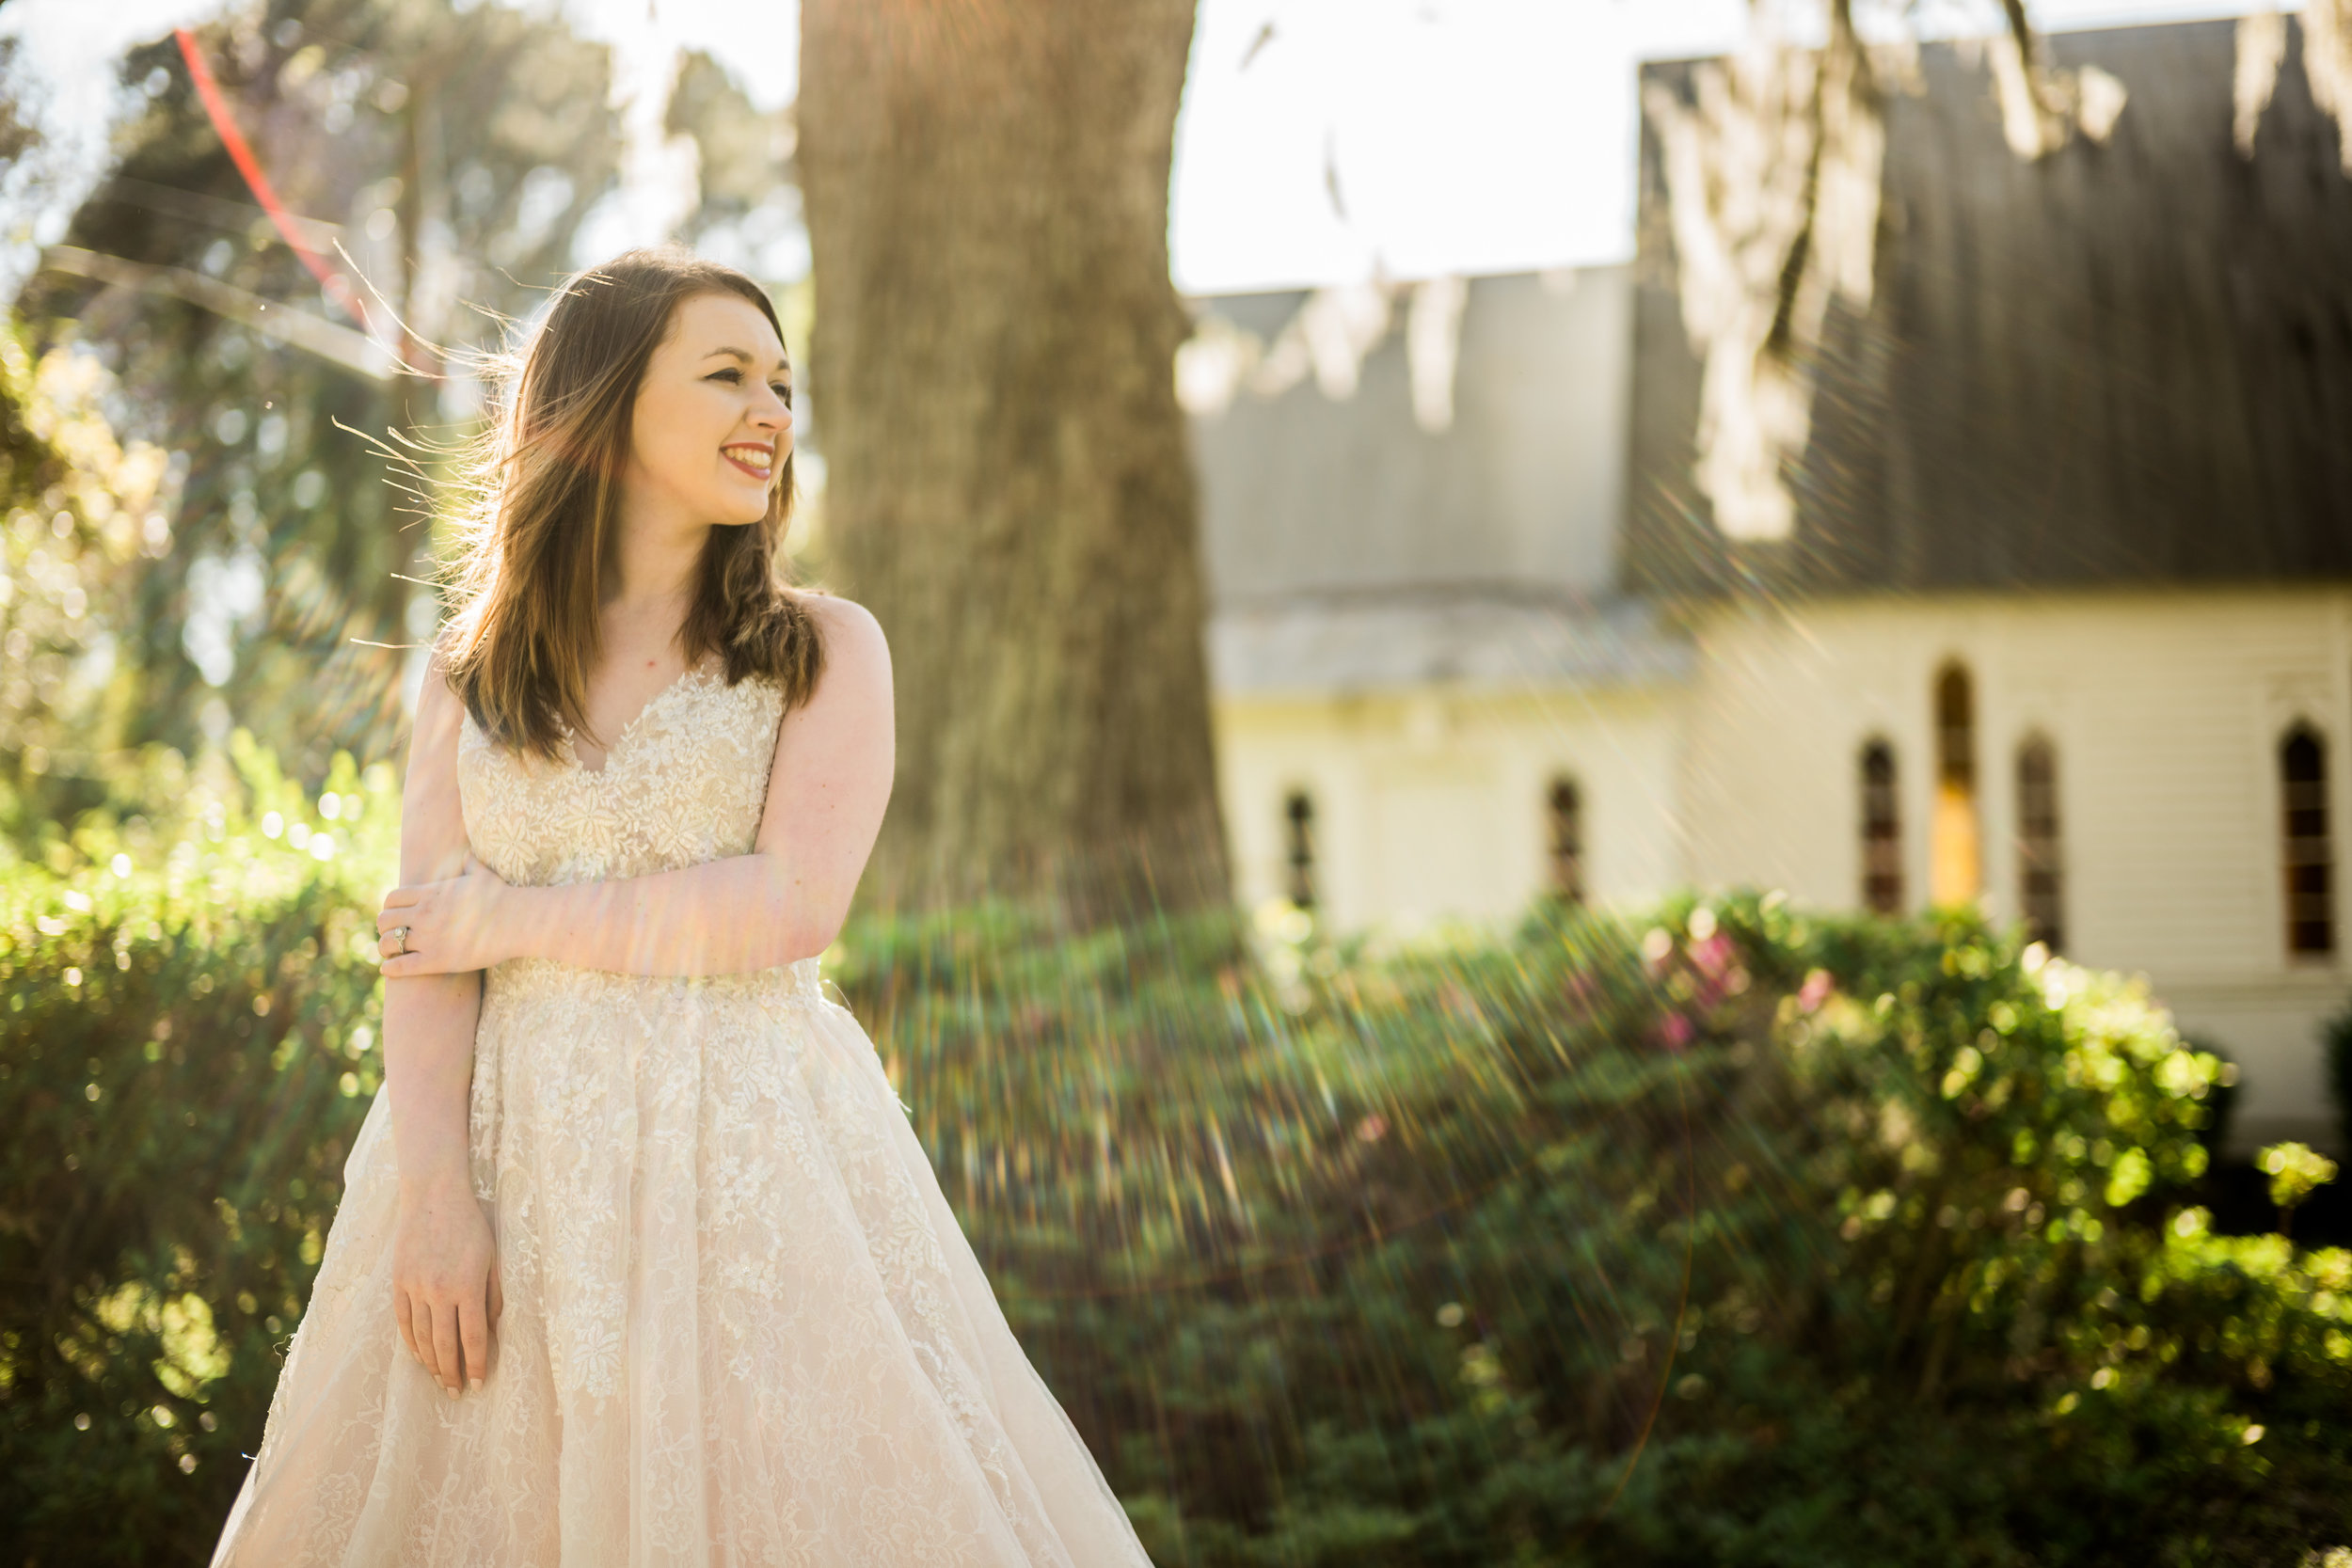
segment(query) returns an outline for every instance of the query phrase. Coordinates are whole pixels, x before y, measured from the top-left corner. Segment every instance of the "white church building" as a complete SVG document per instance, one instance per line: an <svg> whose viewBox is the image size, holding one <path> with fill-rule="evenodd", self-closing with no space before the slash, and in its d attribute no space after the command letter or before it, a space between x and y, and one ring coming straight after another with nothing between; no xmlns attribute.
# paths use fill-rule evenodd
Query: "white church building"
<svg viewBox="0 0 2352 1568"><path fill-rule="evenodd" d="M1900 911L1972 902L2083 963L2144 974L2185 1028L2239 1064L2233 1142L2336 1141L2318 1031L2352 996L2337 841L2352 813L2352 180L2290 49L2250 158L2233 140L2231 24L2197 24L2055 38L2059 62L2096 61L2133 94L2110 138L2021 161L2006 146L1982 63L1950 45L1921 51L1925 92L1891 100L1872 304L1831 316L1787 538L1730 539L1692 481L1700 372L1682 318L1657 142L1645 127L1636 260L1571 273L1206 299L1179 369L1201 472L1222 804L1243 900L1298 902L1344 931L1510 921L1546 894L1632 910L1677 888L1777 887L1807 906ZM1689 94L1691 66L1661 65L1645 84Z"/></svg>

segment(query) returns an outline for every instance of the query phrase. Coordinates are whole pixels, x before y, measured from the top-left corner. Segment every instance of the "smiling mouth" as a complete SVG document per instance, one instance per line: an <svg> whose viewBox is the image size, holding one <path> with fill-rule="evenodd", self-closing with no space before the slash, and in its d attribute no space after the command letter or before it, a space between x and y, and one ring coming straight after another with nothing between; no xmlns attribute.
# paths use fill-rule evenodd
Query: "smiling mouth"
<svg viewBox="0 0 2352 1568"><path fill-rule="evenodd" d="M774 462L773 448L765 446L732 446L722 450L722 455L745 473L764 481L771 477Z"/></svg>

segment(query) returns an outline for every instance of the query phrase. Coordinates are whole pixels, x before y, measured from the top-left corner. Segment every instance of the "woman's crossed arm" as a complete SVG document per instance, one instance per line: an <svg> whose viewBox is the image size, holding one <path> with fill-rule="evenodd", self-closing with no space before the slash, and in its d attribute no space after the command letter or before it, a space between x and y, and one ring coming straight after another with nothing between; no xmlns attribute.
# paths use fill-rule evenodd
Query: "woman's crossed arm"
<svg viewBox="0 0 2352 1568"><path fill-rule="evenodd" d="M866 610L841 600L815 598L825 639L825 670L808 701L787 714L779 732L762 820L751 853L637 878L555 887L511 887L468 854L462 875L397 889L388 898L377 921L381 932L407 927L406 955L386 959L383 973L392 977L475 971L512 958L539 957L586 968L645 975L702 975L759 970L816 956L832 943L845 917L886 807L895 761L890 662L882 630Z"/></svg>

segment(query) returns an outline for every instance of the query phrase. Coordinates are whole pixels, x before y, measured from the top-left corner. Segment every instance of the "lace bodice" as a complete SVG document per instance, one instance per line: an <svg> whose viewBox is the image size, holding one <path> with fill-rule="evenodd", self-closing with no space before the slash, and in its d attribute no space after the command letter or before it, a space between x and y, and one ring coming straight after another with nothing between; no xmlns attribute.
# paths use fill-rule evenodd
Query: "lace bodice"
<svg viewBox="0 0 2352 1568"><path fill-rule="evenodd" d="M687 671L653 697L611 744L600 771L582 766L567 727L553 762L490 740L469 713L461 721L457 767L463 816L472 851L508 883L546 886L637 877L750 852L757 836L784 703L780 687L757 677L730 686L712 669ZM490 974L494 992L555 983L572 968L545 959L518 959L501 965ZM818 960L811 958L755 976L718 976L709 983L730 988L773 980L803 997L817 994Z"/></svg>
<svg viewBox="0 0 2352 1568"><path fill-rule="evenodd" d="M550 885L629 878L748 852L757 832L783 706L782 691L772 682L753 677L731 687L708 670L690 670L653 697L613 741L598 772L582 766L567 729L554 762L492 742L469 713L462 721L458 756L460 791L466 828L475 855L510 884Z"/></svg>

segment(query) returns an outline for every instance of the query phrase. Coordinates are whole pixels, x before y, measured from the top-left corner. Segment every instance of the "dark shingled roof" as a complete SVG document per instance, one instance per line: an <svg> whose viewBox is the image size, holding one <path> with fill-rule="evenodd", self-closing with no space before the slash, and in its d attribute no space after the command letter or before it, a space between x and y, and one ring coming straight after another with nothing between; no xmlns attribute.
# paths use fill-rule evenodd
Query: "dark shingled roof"
<svg viewBox="0 0 2352 1568"><path fill-rule="evenodd" d="M1892 98L1872 309L1832 311L1815 402L1812 442L1795 476L1798 525L1788 542L1727 544L1691 481L1700 374L1681 322L1659 145L1645 123L1641 156L1626 568L1633 591L1710 593L1741 581L1789 592L2285 580L2352 577L2352 181L2342 171L2336 125L2312 103L2297 24L2250 163L2233 143L2233 24L2217 22L2065 35L2048 40L2058 66L2095 63L2125 83L2130 101L2106 147L2079 141L2036 163L2020 161L2003 141L1987 66L1953 44L1922 49L1925 94ZM1644 77L1689 99L1692 67L1687 62L1647 66Z"/></svg>

